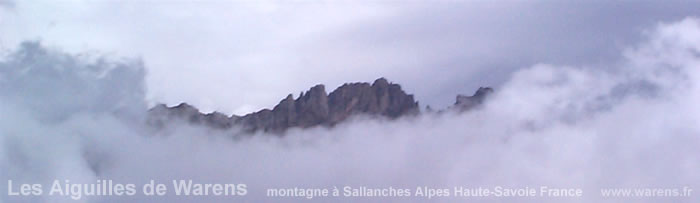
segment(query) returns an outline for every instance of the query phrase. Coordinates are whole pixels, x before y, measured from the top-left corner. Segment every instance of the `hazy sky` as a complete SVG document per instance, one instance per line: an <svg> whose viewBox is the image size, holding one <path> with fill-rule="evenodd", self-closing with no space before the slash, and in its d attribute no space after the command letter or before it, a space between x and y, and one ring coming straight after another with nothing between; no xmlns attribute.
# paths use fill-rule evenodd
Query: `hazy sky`
<svg viewBox="0 0 700 203"><path fill-rule="evenodd" d="M451 188L461 186L472 189L503 186L517 189L525 187L577 188L585 190L583 197L485 197L483 202L658 202L666 199L681 203L700 203L700 155L700 25L700 18L692 16L700 6L669 2L599 3L552 2L440 3L235 3L211 2L195 4L182 1L139 3L97 3L90 1L48 3L0 0L0 191L9 191L10 182L44 185L44 196L20 196L0 195L0 202L75 202L73 187L104 180L141 185L152 179L161 184L185 178L200 183L248 183L249 195L232 198L246 202L299 202L305 197L279 199L265 195L268 188L326 188L346 186L376 188ZM282 136L259 132L252 136L235 136L237 129L217 130L175 121L156 131L146 121L146 101L176 103L184 100L206 109L242 112L273 105L289 92L297 93L316 83L327 83L330 89L346 81L370 81L382 75L402 85L422 102L442 106L452 103L456 93L472 93L479 85L495 85L496 91L482 106L463 113L422 114L390 121L359 116L330 128L290 129ZM116 196L84 195L80 202L231 202L231 196L177 196L171 186L167 196ZM479 197L449 197L430 199L415 196L406 198L333 197L309 199L313 202L343 201L348 202L435 202L482 201ZM71 181L70 195L47 195L53 180ZM644 190L643 196L607 197L602 191L615 188ZM666 191L694 189L692 196L674 197ZM41 40L48 48L36 42L17 44L25 40ZM137 57L143 60L121 60L120 57ZM109 60L93 60L104 53Z"/></svg>
<svg viewBox="0 0 700 203"><path fill-rule="evenodd" d="M140 57L147 68L147 92L150 102L174 104L184 101L199 107L204 111L216 110L240 114L272 106L291 92L296 95L317 83L324 83L328 92L345 82L370 81L382 76L402 85L407 92L414 94L421 104L441 108L452 103L456 94L471 94L480 86L498 86L515 70L539 63L574 65L593 67L620 58L621 49L637 42L644 31L663 21L676 21L700 12L700 3L681 1L636 1L632 2L586 1L442 1L386 1L380 2L358 1L190 1L186 0L112 1L16 1L0 0L0 47L3 51L14 48L23 40L40 40L44 45L76 53L87 51L104 53L112 57Z"/></svg>

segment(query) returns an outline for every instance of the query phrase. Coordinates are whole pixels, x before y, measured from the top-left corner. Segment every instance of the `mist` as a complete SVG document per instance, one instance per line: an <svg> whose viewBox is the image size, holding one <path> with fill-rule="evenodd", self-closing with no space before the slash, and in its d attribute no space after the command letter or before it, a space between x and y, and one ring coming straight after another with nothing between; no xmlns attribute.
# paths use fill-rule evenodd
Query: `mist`
<svg viewBox="0 0 700 203"><path fill-rule="evenodd" d="M210 202L248 201L253 202L341 201L350 202L451 202L468 200L482 202L698 202L699 197L614 198L602 197L599 190L607 188L700 188L700 147L700 110L697 106L700 102L700 19L688 18L681 21L661 23L640 34L642 42L624 49L620 59L603 67L560 66L544 62L518 70L479 108L463 113L429 114L389 121L358 116L333 128L290 129L284 136L258 134L235 137L235 130L223 131L183 123L158 131L146 126L144 121L147 110L145 79L147 74L142 59L121 59L88 53L72 54L42 46L40 42L27 42L3 55L0 68L0 190L8 191L6 182L51 184L54 179L69 180L74 183L93 183L98 180L143 184L151 180L168 184L173 180L188 179L204 183L243 183L248 185L247 195L231 197L199 196L175 196L172 191L165 196L83 196L76 201L69 196L2 196L0 202ZM265 197L267 188L340 188L344 186L378 188L386 187L415 189L424 186L436 188L473 187L538 187L581 188L585 191L581 198L563 197L548 198L540 197L392 197Z"/></svg>

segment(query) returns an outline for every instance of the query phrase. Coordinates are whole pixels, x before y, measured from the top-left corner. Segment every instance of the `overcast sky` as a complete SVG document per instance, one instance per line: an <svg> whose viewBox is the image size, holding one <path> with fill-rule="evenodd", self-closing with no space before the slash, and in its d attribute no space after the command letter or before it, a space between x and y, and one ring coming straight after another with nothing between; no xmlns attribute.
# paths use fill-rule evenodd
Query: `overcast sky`
<svg viewBox="0 0 700 203"><path fill-rule="evenodd" d="M676 21L700 12L700 3L687 1L447 1L437 3L430 1L385 1L381 2L357 1L197 1L192 0L104 1L73 0L69 1L26 1L0 0L0 48L6 51L26 40L38 40L51 47L75 53L87 51L107 54L112 57L137 57L143 60L148 70L147 83L149 102L175 104L188 101L206 112L212 110L241 114L273 106L289 93L299 93L318 83L324 83L328 92L345 82L365 81L370 82L379 77L401 84L407 92L414 94L421 104L442 108L454 102L455 94L471 94L480 86L498 86L512 71L539 63L560 64L595 67L616 59L623 48L637 42L642 36L643 31L661 22Z"/></svg>

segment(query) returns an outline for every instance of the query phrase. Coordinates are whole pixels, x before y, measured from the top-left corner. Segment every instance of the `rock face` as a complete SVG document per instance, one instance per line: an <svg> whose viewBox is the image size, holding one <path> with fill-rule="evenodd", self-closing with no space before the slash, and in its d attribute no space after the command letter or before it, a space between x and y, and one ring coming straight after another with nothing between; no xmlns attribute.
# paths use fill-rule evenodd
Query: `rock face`
<svg viewBox="0 0 700 203"><path fill-rule="evenodd" d="M390 84L385 78L379 78L371 85L367 83L357 83L345 84L329 95L330 117L330 123L336 123L345 119L349 116L356 113L362 113L385 116L391 118L396 118L403 115L408 114L418 113L418 103L414 101L413 95L409 95L404 92L398 84Z"/></svg>
<svg viewBox="0 0 700 203"><path fill-rule="evenodd" d="M474 94L473 96L457 95L455 105L454 103L454 108L455 108L460 111L465 111L473 108L483 103L485 98L492 93L493 93L493 89L489 87L480 87Z"/></svg>
<svg viewBox="0 0 700 203"><path fill-rule="evenodd" d="M162 127L175 120L179 120L194 124L205 125L217 129L227 129L238 126L246 132L264 131L269 132L283 132L291 127L306 128L316 126L332 126L345 120L354 115L365 115L381 117L392 119L407 115L414 115L419 113L419 107L413 96L404 92L398 84L392 84L382 77L371 83L346 83L327 95L324 85L317 85L299 95L296 99L290 94L271 109L265 109L242 116L229 116L216 112L204 114L194 107L185 103L172 107L168 107L162 104L153 107L149 112L149 124L156 127ZM455 104L447 110L465 111L473 108L483 103L486 97L494 91L490 87L480 87L473 96L458 95ZM435 113L429 108L426 113Z"/></svg>
<svg viewBox="0 0 700 203"><path fill-rule="evenodd" d="M240 117L234 116L229 117L221 113L217 112L207 114L203 114L196 108L186 103L182 103L177 106L169 107L163 104L156 105L156 106L149 110L149 117L147 121L151 126L162 127L174 119L180 119L193 124L202 124L217 128L230 128Z"/></svg>
<svg viewBox="0 0 700 203"><path fill-rule="evenodd" d="M290 94L272 109L266 109L240 117L236 116L228 117L220 113L202 114L195 108L184 103L170 108L164 105L159 105L150 110L149 122L156 126L162 126L174 118L183 119L191 123L208 125L213 127L225 129L238 125L245 130L250 132L259 130L277 132L281 132L289 128L296 127L306 128L321 125L332 126L354 115L360 114L393 118L397 118L404 115L415 114L419 112L418 104L411 95L405 93L398 84L389 83L386 79L381 78L371 83L353 83L345 84L329 94L327 94L323 85L316 85L309 90L300 94L296 99Z"/></svg>
<svg viewBox="0 0 700 203"><path fill-rule="evenodd" d="M418 113L418 104L411 95L406 94L398 84L392 84L383 78L379 78L373 84L365 83L355 83L345 84L327 95L323 85L316 85L295 99L290 94L271 110L266 109L240 117L242 126L248 130L281 131L291 127L300 127L305 128L320 125L332 126L344 120L353 115L360 114L383 116L390 118L395 118L407 114Z"/></svg>

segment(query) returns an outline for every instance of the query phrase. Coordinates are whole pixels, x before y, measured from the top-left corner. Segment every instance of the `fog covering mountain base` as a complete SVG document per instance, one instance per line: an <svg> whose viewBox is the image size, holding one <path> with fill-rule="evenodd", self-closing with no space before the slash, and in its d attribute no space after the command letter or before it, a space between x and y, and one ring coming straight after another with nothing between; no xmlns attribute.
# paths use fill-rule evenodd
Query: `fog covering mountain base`
<svg viewBox="0 0 700 203"><path fill-rule="evenodd" d="M387 121L359 117L331 128L291 129L285 137L256 135L233 139L228 132L183 123L162 131L153 131L143 123L147 106L144 97L144 65L140 60L103 58L92 54L66 54L31 41L5 55L0 63L0 185L0 191L7 191L6 179L17 183L43 183L47 188L54 179L67 179L74 183L94 183L98 180L110 179L116 182L142 184L152 179L167 184L174 179L190 179L205 183L246 183L249 193L244 197L174 196L171 190L167 196L146 197L141 195L115 197L85 196L76 201L64 196L10 197L4 192L0 202L226 202L233 200L294 202L301 201L423 202L428 200L420 197L398 198L266 198L264 189L292 187L328 188L345 186L378 188L389 187L414 189L421 186L451 189L456 186L475 187L539 187L584 188L584 196L580 198L546 198L542 197L478 198L447 197L429 200L449 202L465 200L495 202L698 202L700 193L690 197L624 198L602 198L599 193L600 188L672 188L688 186L700 191L700 87L700 21L694 17L677 22L660 24L644 33L646 40L633 47L626 48L620 62L603 67L577 67L537 64L514 73L480 108L459 114L424 114L417 117Z"/></svg>

